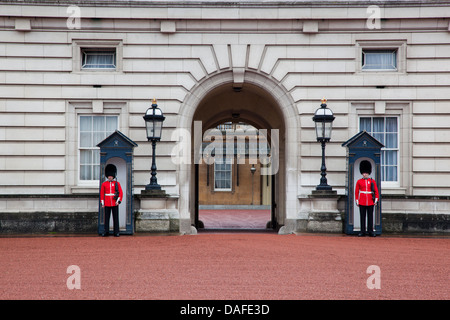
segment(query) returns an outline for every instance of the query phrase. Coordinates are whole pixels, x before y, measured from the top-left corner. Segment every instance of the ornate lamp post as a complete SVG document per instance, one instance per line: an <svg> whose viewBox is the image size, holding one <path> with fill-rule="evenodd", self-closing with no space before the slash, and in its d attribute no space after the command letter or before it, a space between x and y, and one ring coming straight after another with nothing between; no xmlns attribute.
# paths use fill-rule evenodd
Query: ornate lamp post
<svg viewBox="0 0 450 320"><path fill-rule="evenodd" d="M147 136L148 141L152 141L152 157L151 176L150 183L146 185L145 190L161 190L161 186L157 182L156 174L157 169L156 166L155 155L156 141L160 141L161 137L162 130L162 126L165 119L162 111L157 107L157 103L156 99L153 99L151 108L148 108L144 116L143 117L145 121Z"/></svg>
<svg viewBox="0 0 450 320"><path fill-rule="evenodd" d="M331 137L332 127L332 123L335 118L332 111L328 109L326 103L327 101L324 97L321 101L321 108L317 109L313 117L313 121L315 122L316 136L318 142L321 142L322 148L322 156L321 175L320 184L316 188L316 190L332 190L332 187L327 184L326 174L325 155L325 144L329 141Z"/></svg>

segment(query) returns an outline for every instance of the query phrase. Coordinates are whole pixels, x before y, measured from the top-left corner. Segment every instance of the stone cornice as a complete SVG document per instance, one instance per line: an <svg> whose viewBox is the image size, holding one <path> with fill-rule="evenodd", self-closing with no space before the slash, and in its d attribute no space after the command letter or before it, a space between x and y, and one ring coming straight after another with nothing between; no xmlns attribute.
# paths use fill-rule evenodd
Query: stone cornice
<svg viewBox="0 0 450 320"><path fill-rule="evenodd" d="M450 8L450 0L423 1L413 0L367 1L354 0L336 1L266 1L262 0L252 1L221 1L217 0L209 1L171 1L145 0L141 1L107 0L96 1L90 0L44 0L40 1L30 0L17 1L0 0L0 16L29 18L36 17L67 18L70 14L67 9L71 6L78 6L81 10L81 18L110 19L147 19L170 20L180 19L203 20L284 20L288 19L307 20L334 19L367 19L370 15L369 6L379 6L379 15L383 19L446 18L450 18L450 10L443 10L442 6Z"/></svg>
<svg viewBox="0 0 450 320"><path fill-rule="evenodd" d="M371 0L367 1L357 0L267 0L247 0L243 1L233 0L176 0L172 1L164 0L21 0L20 2L16 0L1 0L0 4L27 5L49 5L62 6L73 5L84 6L133 7L205 7L366 7L372 5L376 5L386 7L409 6L419 6L423 7L444 6L450 5L450 0Z"/></svg>

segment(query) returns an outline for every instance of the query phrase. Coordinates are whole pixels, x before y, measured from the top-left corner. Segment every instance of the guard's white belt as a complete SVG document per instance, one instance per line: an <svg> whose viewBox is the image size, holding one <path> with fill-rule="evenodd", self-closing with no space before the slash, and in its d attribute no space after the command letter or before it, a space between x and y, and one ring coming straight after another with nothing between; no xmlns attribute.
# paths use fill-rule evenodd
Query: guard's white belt
<svg viewBox="0 0 450 320"><path fill-rule="evenodd" d="M360 191L360 193L368 194L372 194L372 192L368 191Z"/></svg>
<svg viewBox="0 0 450 320"><path fill-rule="evenodd" d="M109 193L111 194L104 194L107 196L114 196L116 194L112 193L113 194Z"/></svg>

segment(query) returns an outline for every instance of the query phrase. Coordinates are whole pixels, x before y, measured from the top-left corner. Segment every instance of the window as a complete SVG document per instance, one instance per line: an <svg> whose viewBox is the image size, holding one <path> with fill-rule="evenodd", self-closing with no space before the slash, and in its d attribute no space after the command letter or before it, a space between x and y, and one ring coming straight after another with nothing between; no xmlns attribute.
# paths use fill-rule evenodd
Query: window
<svg viewBox="0 0 450 320"><path fill-rule="evenodd" d="M74 39L72 46L72 72L76 73L96 72L123 73L123 45L122 40L110 40L88 39Z"/></svg>
<svg viewBox="0 0 450 320"><path fill-rule="evenodd" d="M397 49L380 50L370 49L362 49L362 70L397 70Z"/></svg>
<svg viewBox="0 0 450 320"><path fill-rule="evenodd" d="M405 73L407 72L406 65L406 55L407 39L387 40L382 37L379 38L375 38L371 40L356 40L355 45L356 54L355 59L356 64L355 69L357 73L362 72L366 74L373 72L388 72Z"/></svg>
<svg viewBox="0 0 450 320"><path fill-rule="evenodd" d="M399 142L398 117L360 117L360 131L364 130L371 134L372 136L385 145L381 153L381 177L382 181L397 182L399 179L398 175L399 169L398 162L399 164Z"/></svg>
<svg viewBox="0 0 450 320"><path fill-rule="evenodd" d="M214 161L214 186L216 191L231 191L232 181L232 160L224 157L222 163L217 163L221 161Z"/></svg>
<svg viewBox="0 0 450 320"><path fill-rule="evenodd" d="M109 69L116 70L116 48L82 48L81 51L82 56L81 63L81 69L103 69L101 70Z"/></svg>
<svg viewBox="0 0 450 320"><path fill-rule="evenodd" d="M100 166L100 150L97 145L118 128L118 116L80 116L79 121L79 157L80 161L79 172L79 179L85 181L98 180L100 174L99 170Z"/></svg>

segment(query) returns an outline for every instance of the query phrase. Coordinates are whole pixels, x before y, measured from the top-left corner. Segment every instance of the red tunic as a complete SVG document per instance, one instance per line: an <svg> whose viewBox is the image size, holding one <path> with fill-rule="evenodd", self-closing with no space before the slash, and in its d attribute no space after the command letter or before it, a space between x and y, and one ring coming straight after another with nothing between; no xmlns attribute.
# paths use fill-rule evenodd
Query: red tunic
<svg viewBox="0 0 450 320"><path fill-rule="evenodd" d="M355 199L359 201L358 205L367 206L373 206L374 202L372 198L372 189L371 185L374 184L375 198L378 202L379 196L379 194L376 182L372 179L370 178L366 179L362 178L364 179L359 179L356 184L355 191Z"/></svg>
<svg viewBox="0 0 450 320"><path fill-rule="evenodd" d="M123 194L122 189L119 182L117 181L109 181L109 180L102 183L100 191L100 199L102 203L103 204L108 207L111 207L116 206L116 201L121 201L122 201L123 197ZM114 195L116 191L116 187L115 189L116 183L118 188L119 194L119 198L116 200L114 199Z"/></svg>

